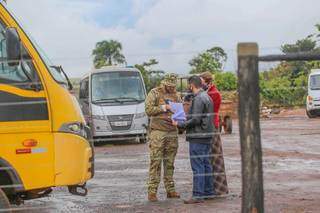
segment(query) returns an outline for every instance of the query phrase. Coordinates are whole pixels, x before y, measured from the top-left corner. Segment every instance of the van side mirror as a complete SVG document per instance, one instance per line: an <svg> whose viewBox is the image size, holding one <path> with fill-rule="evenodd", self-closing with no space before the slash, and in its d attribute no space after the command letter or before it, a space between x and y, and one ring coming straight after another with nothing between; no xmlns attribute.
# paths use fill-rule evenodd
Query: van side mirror
<svg viewBox="0 0 320 213"><path fill-rule="evenodd" d="M8 29L7 27L5 34L6 42L7 58L9 67L10 66L17 66L20 64L21 56L21 47L20 38L16 28L10 27Z"/></svg>

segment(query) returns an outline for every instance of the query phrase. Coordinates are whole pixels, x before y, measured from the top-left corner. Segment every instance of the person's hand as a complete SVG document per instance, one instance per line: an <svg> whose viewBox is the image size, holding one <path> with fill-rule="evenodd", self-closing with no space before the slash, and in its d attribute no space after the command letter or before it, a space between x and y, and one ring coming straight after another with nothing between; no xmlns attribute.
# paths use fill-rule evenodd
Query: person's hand
<svg viewBox="0 0 320 213"><path fill-rule="evenodd" d="M172 121L173 126L177 126L176 127L178 126L178 122L173 120Z"/></svg>
<svg viewBox="0 0 320 213"><path fill-rule="evenodd" d="M165 108L167 111L171 111L172 108L171 107L168 103L167 105L166 103Z"/></svg>

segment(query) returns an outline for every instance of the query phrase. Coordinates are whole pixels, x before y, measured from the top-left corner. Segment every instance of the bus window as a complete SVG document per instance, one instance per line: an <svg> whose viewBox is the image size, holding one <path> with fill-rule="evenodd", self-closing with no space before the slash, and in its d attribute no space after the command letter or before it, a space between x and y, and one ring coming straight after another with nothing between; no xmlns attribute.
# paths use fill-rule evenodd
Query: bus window
<svg viewBox="0 0 320 213"><path fill-rule="evenodd" d="M7 56L6 42L5 37L5 32L6 28L0 21L0 79L0 83L6 84L27 90L33 90L35 89L40 90L42 89L40 81L37 72L29 55L25 48L22 45L22 59L18 66L10 66L8 61L6 60Z"/></svg>

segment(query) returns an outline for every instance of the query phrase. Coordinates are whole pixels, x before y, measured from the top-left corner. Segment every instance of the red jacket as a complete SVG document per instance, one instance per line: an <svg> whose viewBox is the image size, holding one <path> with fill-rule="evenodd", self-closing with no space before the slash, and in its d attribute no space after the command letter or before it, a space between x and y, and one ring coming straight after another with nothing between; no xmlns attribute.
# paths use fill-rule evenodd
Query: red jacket
<svg viewBox="0 0 320 213"><path fill-rule="evenodd" d="M214 117L214 124L216 128L219 128L219 112L222 98L220 93L216 87L215 85L210 85L207 91L208 94L211 98L213 102L214 108L213 110L215 114Z"/></svg>

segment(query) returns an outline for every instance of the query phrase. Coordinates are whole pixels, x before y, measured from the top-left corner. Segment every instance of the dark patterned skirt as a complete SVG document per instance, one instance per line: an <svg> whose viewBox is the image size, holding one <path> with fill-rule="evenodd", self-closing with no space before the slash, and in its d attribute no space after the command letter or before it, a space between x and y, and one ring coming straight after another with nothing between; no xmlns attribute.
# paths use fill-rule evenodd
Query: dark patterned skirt
<svg viewBox="0 0 320 213"><path fill-rule="evenodd" d="M216 133L213 139L212 160L214 176L214 185L215 193L218 195L224 195L229 193L226 175L224 160L223 154L223 150L222 146L221 137L219 133Z"/></svg>

